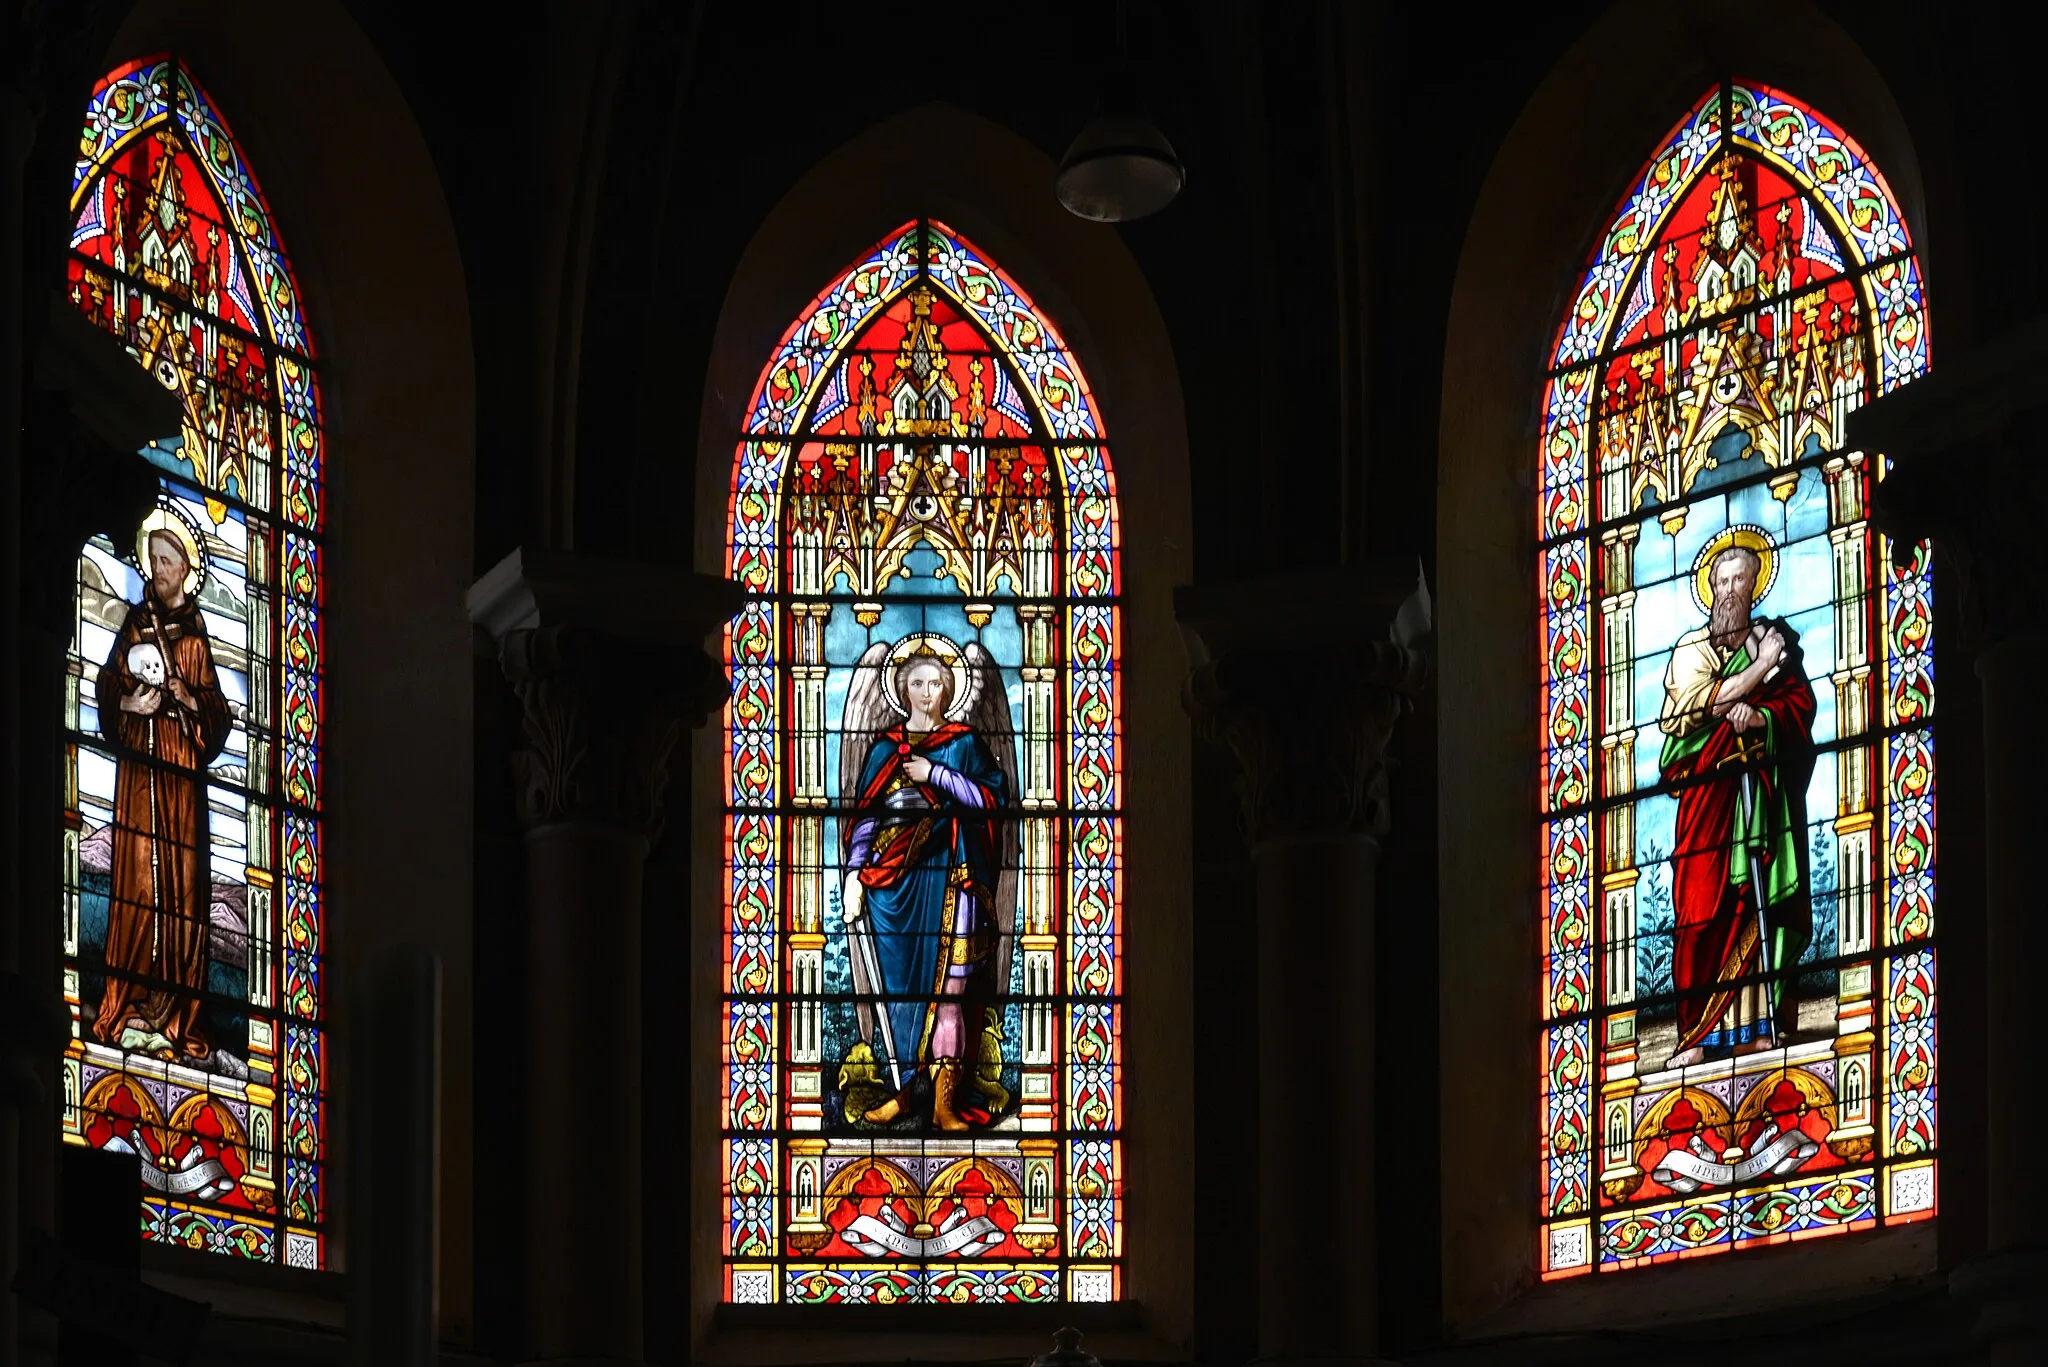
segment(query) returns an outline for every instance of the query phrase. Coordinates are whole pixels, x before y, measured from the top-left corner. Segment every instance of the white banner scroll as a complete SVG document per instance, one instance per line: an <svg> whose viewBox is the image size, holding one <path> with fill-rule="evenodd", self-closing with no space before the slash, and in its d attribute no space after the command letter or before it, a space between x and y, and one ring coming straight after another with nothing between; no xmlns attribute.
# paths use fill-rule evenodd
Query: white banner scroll
<svg viewBox="0 0 2048 1367"><path fill-rule="evenodd" d="M139 1152L123 1138L116 1135L103 1146L106 1150L135 1155L138 1159L138 1171L141 1181L155 1190L179 1197L198 1195L202 1198L215 1198L233 1191L235 1184L217 1159L202 1159L196 1146L189 1151L184 1161L177 1170L166 1172Z"/></svg>
<svg viewBox="0 0 2048 1367"><path fill-rule="evenodd" d="M1819 1150L1819 1144L1800 1130L1786 1130L1758 1151L1736 1163L1720 1162L1699 1134L1691 1135L1686 1149L1672 1149L1665 1154L1651 1174L1654 1180L1677 1192L1688 1193L1707 1188L1742 1184L1764 1174L1779 1175L1798 1169Z"/></svg>
<svg viewBox="0 0 2048 1367"><path fill-rule="evenodd" d="M867 1257L879 1257L891 1252L917 1260L947 1257L963 1251L976 1256L1002 1243L1004 1234L988 1216L967 1217L966 1210L956 1207L932 1237L921 1238L910 1233L900 1215L892 1208L884 1207L880 1218L863 1214L851 1222L842 1233L846 1243Z"/></svg>

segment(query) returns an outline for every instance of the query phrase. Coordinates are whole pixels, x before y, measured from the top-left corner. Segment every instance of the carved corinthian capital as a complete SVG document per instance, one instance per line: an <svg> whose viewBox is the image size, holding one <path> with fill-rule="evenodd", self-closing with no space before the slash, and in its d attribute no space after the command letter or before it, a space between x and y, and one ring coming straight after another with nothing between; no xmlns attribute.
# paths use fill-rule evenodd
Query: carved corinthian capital
<svg viewBox="0 0 2048 1367"><path fill-rule="evenodd" d="M83 544L95 533L106 533L117 547L125 544L155 505L159 488L156 472L135 453L152 440L176 435L183 419L181 403L127 354L119 338L92 325L55 294L35 353L34 386L24 395L23 562L27 615L51 632L67 637L75 623L76 568Z"/></svg>
<svg viewBox="0 0 2048 1367"><path fill-rule="evenodd" d="M471 619L496 640L499 661L521 702L524 744L511 755L521 824L529 829L569 822L595 822L648 837L658 833L671 753L683 733L720 708L729 688L722 665L699 644L740 606L738 588L724 580L613 560L523 549L504 560L470 591Z"/></svg>
<svg viewBox="0 0 2048 1367"><path fill-rule="evenodd" d="M1395 724L1431 679L1430 601L1413 564L1280 577L1180 591L1175 602L1193 666L1183 689L1184 703L1204 738L1227 745L1238 759L1244 821L1253 846L1295 839L1383 833L1388 825L1386 759Z"/></svg>
<svg viewBox="0 0 2048 1367"><path fill-rule="evenodd" d="M1891 467L1874 493L1875 524L1904 550L1930 537L1960 585L1965 635L1982 648L2021 634L2048 632L2048 561L2041 556L2042 532L2048 513L2048 323L2046 316L2004 334L1857 411L1847 420L1851 443L1889 459Z"/></svg>
<svg viewBox="0 0 2048 1367"><path fill-rule="evenodd" d="M2048 434L2030 427L2018 427L1956 447L1900 458L1879 488L1874 506L1877 526L1904 549L1931 537L1946 571L1953 572L1959 591L1964 639L1980 649L2022 634L2048 632L2048 564L2041 555L2042 529L2048 522Z"/></svg>
<svg viewBox="0 0 2048 1367"><path fill-rule="evenodd" d="M722 677L706 653L694 646L664 647L566 627L542 627L509 631L500 643L499 660L521 703L524 746L511 754L519 819L527 829L567 822L593 822L652 837L659 832L669 756L684 729L686 714L710 677Z"/></svg>

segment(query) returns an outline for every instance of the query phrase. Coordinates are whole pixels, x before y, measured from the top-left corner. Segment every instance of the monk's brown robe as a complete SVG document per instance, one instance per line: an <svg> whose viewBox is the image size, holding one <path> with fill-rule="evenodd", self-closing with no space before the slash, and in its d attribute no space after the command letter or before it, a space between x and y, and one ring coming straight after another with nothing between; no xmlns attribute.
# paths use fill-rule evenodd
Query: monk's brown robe
<svg viewBox="0 0 2048 1367"><path fill-rule="evenodd" d="M177 609L162 606L149 586L143 603L132 607L96 682L100 728L115 749L117 763L105 990L93 1028L99 1039L116 1044L132 1022L168 1038L174 1051L195 1059L212 1051L198 1020L207 964L211 893L205 768L223 750L233 721L217 679L211 648L198 607L189 597ZM170 677L182 679L195 706L187 710L172 696L167 682L153 716L122 711L119 702L148 686L127 668L130 649L143 640L159 645Z"/></svg>

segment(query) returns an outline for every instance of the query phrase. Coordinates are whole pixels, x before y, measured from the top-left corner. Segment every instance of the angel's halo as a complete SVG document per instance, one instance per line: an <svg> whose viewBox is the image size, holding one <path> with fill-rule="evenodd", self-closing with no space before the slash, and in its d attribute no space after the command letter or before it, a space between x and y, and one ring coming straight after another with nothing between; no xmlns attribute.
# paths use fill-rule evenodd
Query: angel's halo
<svg viewBox="0 0 2048 1367"><path fill-rule="evenodd" d="M882 687L889 707L900 716L909 716L909 709L899 697L897 675L903 662L920 655L932 657L947 667L952 675L951 704L947 711L948 719L958 721L974 703L972 681L962 647L950 638L938 633L925 632L906 635L892 647L886 665L881 672Z"/></svg>

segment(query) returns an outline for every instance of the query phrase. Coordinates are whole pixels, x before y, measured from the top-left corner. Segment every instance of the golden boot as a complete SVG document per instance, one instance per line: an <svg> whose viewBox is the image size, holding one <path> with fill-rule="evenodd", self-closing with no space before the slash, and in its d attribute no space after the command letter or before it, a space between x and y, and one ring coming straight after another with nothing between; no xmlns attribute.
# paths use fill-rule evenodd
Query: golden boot
<svg viewBox="0 0 2048 1367"><path fill-rule="evenodd" d="M971 1126L957 1112L956 1106L965 1069L963 1059L942 1059L936 1063L934 1077L933 1119L938 1128L952 1132L967 1131Z"/></svg>
<svg viewBox="0 0 2048 1367"><path fill-rule="evenodd" d="M901 1089L883 1103L862 1113L862 1120L870 1124L883 1125L891 1123L900 1117L909 1106L911 1094L915 1085L916 1076L913 1072L911 1080L906 1082Z"/></svg>

